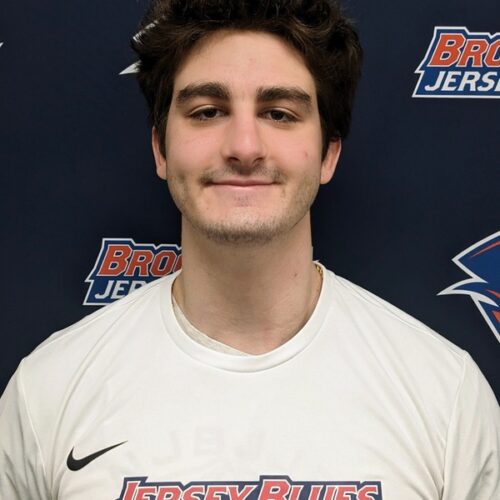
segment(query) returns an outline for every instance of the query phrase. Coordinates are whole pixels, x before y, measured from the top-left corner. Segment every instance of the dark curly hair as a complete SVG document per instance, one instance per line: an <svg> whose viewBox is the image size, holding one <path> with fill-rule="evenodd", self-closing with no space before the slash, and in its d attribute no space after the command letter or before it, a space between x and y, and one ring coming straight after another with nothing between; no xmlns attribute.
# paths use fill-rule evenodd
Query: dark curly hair
<svg viewBox="0 0 500 500"><path fill-rule="evenodd" d="M351 112L355 91L361 72L362 51L357 33L351 21L344 16L338 3L333 0L153 0L140 25L140 30L133 38L131 44L139 57L137 78L150 108L150 121L156 128L160 137L164 137L168 112L171 103L175 76L178 69L196 43L218 30L244 30L270 33L280 37L302 54L306 64L315 81L323 138L323 155L331 142L346 137L350 128ZM160 141L162 154L166 155L164 141Z"/></svg>

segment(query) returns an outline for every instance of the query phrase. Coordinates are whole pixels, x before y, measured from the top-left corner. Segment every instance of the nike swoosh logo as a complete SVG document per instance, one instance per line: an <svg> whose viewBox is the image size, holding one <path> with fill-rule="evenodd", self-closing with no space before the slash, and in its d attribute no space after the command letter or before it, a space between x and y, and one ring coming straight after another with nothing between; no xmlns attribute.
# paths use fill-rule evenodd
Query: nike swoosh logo
<svg viewBox="0 0 500 500"><path fill-rule="evenodd" d="M67 467L72 471L77 471L83 468L96 459L107 452L119 446L120 446L127 442L125 441L108 447L91 454L83 458L77 459L73 456L74 448L70 452L67 458Z"/></svg>

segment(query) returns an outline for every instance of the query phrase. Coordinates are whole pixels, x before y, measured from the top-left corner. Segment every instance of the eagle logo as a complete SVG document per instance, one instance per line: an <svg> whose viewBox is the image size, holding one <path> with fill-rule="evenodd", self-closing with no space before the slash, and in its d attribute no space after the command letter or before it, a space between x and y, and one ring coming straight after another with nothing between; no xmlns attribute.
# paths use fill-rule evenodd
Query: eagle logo
<svg viewBox="0 0 500 500"><path fill-rule="evenodd" d="M469 295L479 310L497 339L500 343L500 230L468 248L452 259L454 263L471 277L447 288L437 295L443 295L458 294Z"/></svg>

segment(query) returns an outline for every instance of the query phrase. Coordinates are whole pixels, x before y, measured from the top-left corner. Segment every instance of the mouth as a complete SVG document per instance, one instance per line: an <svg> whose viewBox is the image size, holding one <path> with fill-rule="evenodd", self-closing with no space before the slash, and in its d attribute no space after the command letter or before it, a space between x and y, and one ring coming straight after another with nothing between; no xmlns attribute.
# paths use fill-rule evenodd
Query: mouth
<svg viewBox="0 0 500 500"><path fill-rule="evenodd" d="M216 186L224 186L240 188L255 187L261 187L270 186L274 184L274 182L269 180L257 179L228 179L209 183L209 185Z"/></svg>
<svg viewBox="0 0 500 500"><path fill-rule="evenodd" d="M215 182L211 185L215 187L223 187L242 188L240 189L249 188L255 188L272 186L274 184L271 182L234 182L228 181L230 182Z"/></svg>

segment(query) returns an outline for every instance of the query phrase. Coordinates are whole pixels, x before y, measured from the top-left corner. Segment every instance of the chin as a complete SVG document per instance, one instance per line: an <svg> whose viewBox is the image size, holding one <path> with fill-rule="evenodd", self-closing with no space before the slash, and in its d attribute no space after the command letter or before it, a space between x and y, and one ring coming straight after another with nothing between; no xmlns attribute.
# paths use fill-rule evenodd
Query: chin
<svg viewBox="0 0 500 500"><path fill-rule="evenodd" d="M288 231L291 227L288 221L278 221L266 222L253 220L245 223L233 224L229 224L226 222L220 222L209 224L194 224L195 228L207 237L208 239L217 243L231 245L261 245L269 243Z"/></svg>

